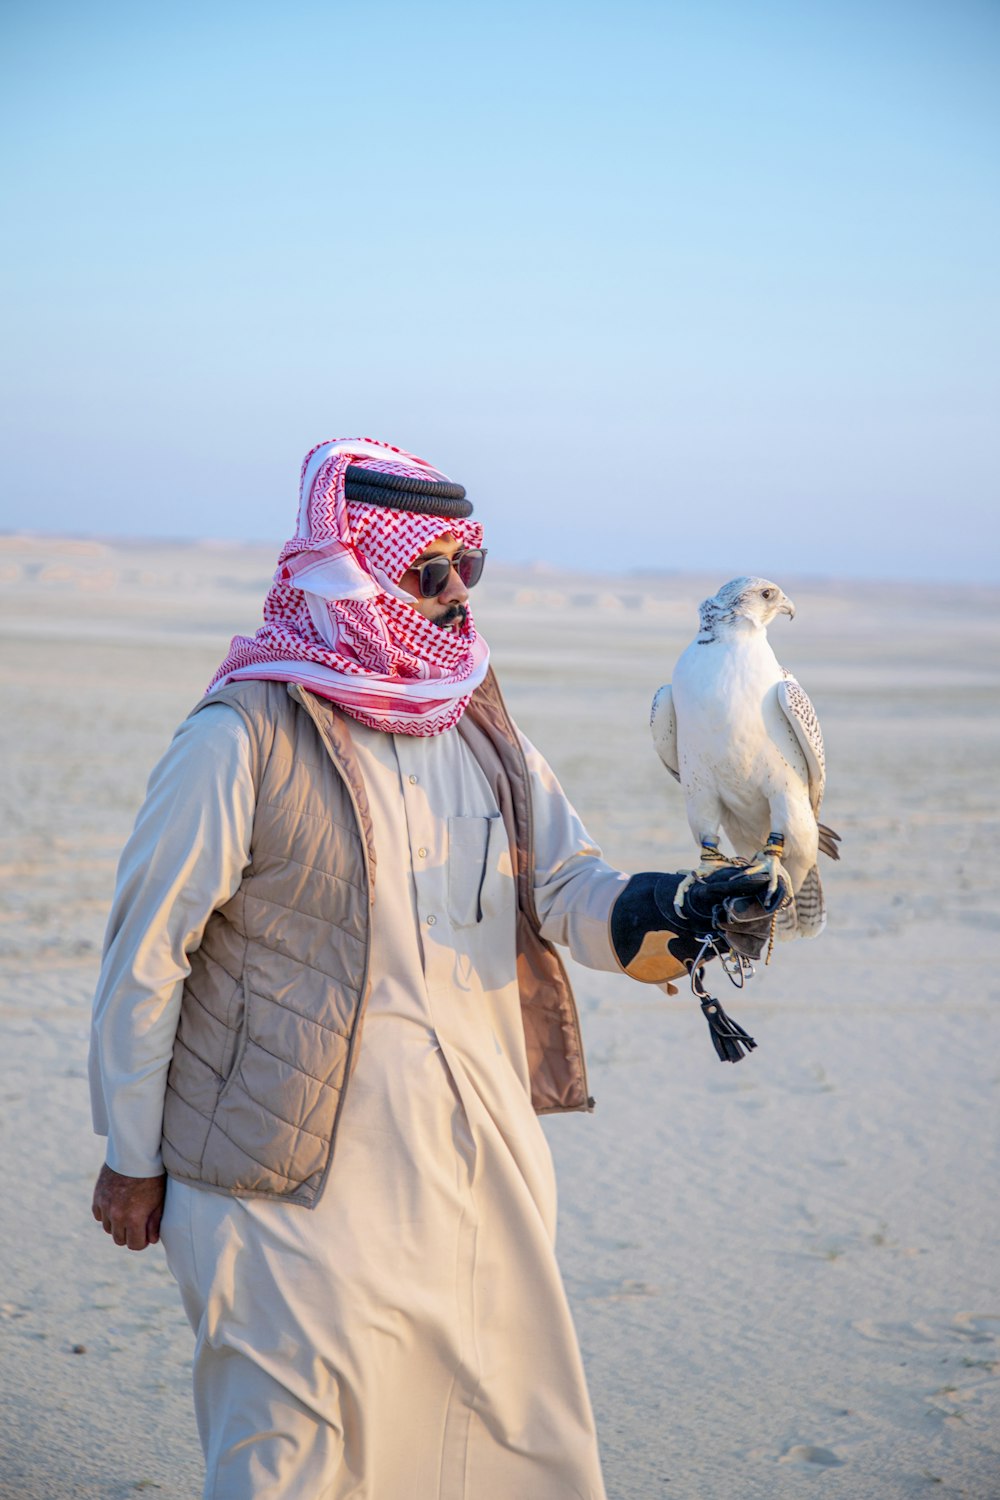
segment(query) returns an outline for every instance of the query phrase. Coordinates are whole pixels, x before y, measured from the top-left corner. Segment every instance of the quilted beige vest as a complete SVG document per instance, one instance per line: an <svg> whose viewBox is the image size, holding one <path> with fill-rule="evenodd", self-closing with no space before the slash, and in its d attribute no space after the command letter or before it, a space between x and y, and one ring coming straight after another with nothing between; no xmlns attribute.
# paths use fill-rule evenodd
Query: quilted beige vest
<svg viewBox="0 0 1000 1500"><path fill-rule="evenodd" d="M249 863L237 893L211 916L190 964L166 1091L162 1151L169 1174L228 1194L277 1198L314 1207L330 1170L339 1123L361 1037L368 990L370 919L377 863L367 797L347 721L330 703L293 684L251 681L231 685L198 704L224 702L241 714L249 731L257 796ZM540 1113L591 1109L576 1007L565 971L553 947L541 938L533 896L532 812L527 767L495 678L490 671L457 727L491 784L508 833L518 889L517 970L534 1108Z"/></svg>

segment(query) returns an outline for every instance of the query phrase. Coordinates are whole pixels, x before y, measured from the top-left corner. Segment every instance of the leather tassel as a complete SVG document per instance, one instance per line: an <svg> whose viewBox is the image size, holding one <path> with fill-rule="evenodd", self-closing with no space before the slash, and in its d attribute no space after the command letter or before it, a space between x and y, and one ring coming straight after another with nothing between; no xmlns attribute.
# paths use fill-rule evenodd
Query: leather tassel
<svg viewBox="0 0 1000 1500"><path fill-rule="evenodd" d="M721 1061L734 1063L742 1060L745 1054L756 1048L756 1042L738 1023L728 1016L717 999L707 994L700 1001L702 1013L705 1017L717 1055Z"/></svg>

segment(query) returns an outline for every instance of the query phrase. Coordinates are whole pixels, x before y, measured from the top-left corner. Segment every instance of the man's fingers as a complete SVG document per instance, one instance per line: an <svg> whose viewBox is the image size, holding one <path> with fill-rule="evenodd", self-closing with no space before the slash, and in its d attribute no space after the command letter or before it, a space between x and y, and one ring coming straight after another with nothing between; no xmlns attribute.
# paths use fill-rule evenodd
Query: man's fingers
<svg viewBox="0 0 1000 1500"><path fill-rule="evenodd" d="M139 1251L158 1241L166 1178L164 1174L146 1178L133 1178L116 1172L105 1164L98 1177L92 1207L94 1216L112 1237L116 1245Z"/></svg>
<svg viewBox="0 0 1000 1500"><path fill-rule="evenodd" d="M142 1251L149 1242L147 1231L146 1219L139 1222L129 1219L126 1225L126 1244L128 1249L132 1251Z"/></svg>

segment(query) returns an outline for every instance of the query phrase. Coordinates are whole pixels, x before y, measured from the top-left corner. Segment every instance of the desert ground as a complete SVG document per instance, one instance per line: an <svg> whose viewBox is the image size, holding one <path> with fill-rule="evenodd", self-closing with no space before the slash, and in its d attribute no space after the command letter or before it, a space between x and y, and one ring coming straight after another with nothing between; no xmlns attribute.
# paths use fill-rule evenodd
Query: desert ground
<svg viewBox="0 0 1000 1500"><path fill-rule="evenodd" d="M1000 763L1000 589L779 577L799 613L770 627L771 644L812 696L824 729L830 773L824 817L843 837L843 861L823 866L830 925L818 940L781 945L743 993L716 991L759 1044L738 1067L718 1063L694 998L574 968L597 1111L546 1121L561 1186L560 1254L590 1378L611 1500L913 1500L925 1496L1000 1497L1000 1197L998 1185L1000 978L997 957L997 767ZM0 536L3 901L0 947L4 1146L0 1497L118 1500L147 1491L168 1500L197 1500L202 1470L188 1387L192 1339L159 1247L138 1256L116 1248L90 1217L90 1193L103 1145L91 1132L85 1069L89 1013L116 864L152 766L238 631L253 631L275 558L274 548L70 540ZM628 870L685 868L695 860L680 791L656 760L646 726L650 699L695 631L697 603L726 577L656 574L601 578L498 567L477 593L477 613L516 719L547 755L610 861Z"/></svg>

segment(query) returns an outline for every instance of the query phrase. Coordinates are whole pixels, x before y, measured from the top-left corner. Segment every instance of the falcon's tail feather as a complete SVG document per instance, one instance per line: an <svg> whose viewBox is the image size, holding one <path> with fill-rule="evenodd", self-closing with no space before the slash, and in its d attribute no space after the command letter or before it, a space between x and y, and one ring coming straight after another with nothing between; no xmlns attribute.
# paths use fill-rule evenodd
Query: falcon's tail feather
<svg viewBox="0 0 1000 1500"><path fill-rule="evenodd" d="M822 931L826 923L826 915L825 902L818 867L812 866L795 897L795 909L798 935L804 937L814 937Z"/></svg>
<svg viewBox="0 0 1000 1500"><path fill-rule="evenodd" d="M839 860L840 854L837 845L841 842L840 835L826 825L818 823L819 837L819 849L833 860Z"/></svg>
<svg viewBox="0 0 1000 1500"><path fill-rule="evenodd" d="M798 891L791 902L777 911L775 935L781 941L788 941L797 938L809 938L817 936L824 929L826 922L825 901L818 869L814 865L806 875Z"/></svg>
<svg viewBox="0 0 1000 1500"><path fill-rule="evenodd" d="M797 923L795 898L789 904L779 908L775 914L775 934L779 941L787 941L795 938L799 935Z"/></svg>

